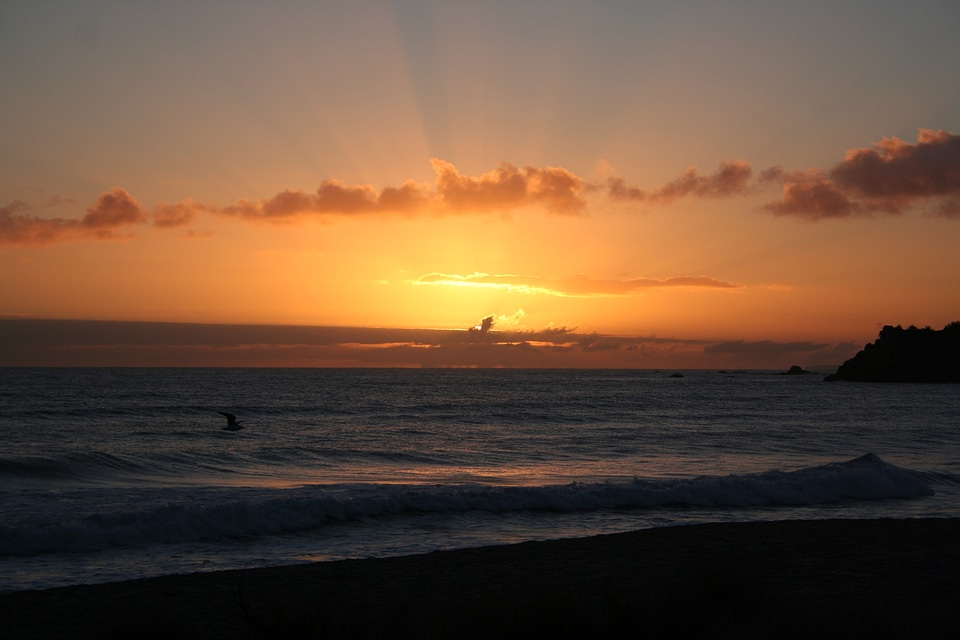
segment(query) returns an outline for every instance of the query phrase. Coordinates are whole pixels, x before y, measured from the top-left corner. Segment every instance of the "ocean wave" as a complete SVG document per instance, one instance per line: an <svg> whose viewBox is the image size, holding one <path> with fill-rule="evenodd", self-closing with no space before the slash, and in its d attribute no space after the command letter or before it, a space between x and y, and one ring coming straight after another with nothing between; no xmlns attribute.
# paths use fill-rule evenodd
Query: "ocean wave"
<svg viewBox="0 0 960 640"><path fill-rule="evenodd" d="M140 451L127 455L98 451L54 453L50 455L0 456L0 483L30 487L53 481L64 487L77 486L139 484L160 478L176 478L182 481L214 481L218 479L230 479L246 474L252 477L285 473L289 468L301 466L321 468L333 462L342 462L354 459L361 461L383 461L394 464L441 466L446 462L439 458L415 452L395 452L367 451L357 448L342 448L262 449L252 452L197 448L192 451ZM215 438L220 436L220 431L200 436L194 438Z"/></svg>
<svg viewBox="0 0 960 640"><path fill-rule="evenodd" d="M48 479L91 480L108 478L123 474L130 475L142 474L146 469L140 464L124 457L102 452L83 453L77 452L47 457L37 456L0 457L0 478L13 479Z"/></svg>
<svg viewBox="0 0 960 640"><path fill-rule="evenodd" d="M242 499L203 503L182 500L143 510L107 510L63 523L0 525L0 556L89 551L112 548L254 538L273 535L308 532L336 524L396 515L430 513L584 512L605 509L709 508L745 508L759 506L802 506L854 501L914 498L934 493L920 473L890 465L871 453L853 460L785 472L773 470L760 473L664 480L633 479L627 482L576 483L561 485L499 487L480 485L391 485L317 486L248 494Z"/></svg>

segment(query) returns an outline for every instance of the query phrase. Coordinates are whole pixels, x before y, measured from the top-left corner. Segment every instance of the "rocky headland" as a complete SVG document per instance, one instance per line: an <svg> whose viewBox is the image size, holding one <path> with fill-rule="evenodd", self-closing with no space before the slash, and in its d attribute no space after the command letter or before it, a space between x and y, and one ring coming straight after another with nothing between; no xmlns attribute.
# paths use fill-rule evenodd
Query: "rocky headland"
<svg viewBox="0 0 960 640"><path fill-rule="evenodd" d="M900 326L886 326L880 331L879 338L841 365L836 373L825 377L826 381L954 383L960 383L960 321L948 324L941 330L911 326L905 329Z"/></svg>

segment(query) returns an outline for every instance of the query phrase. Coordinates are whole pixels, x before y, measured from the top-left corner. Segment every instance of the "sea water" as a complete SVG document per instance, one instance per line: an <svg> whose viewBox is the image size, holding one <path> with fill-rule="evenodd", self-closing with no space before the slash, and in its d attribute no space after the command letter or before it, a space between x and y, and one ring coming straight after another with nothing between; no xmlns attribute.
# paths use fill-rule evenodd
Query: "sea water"
<svg viewBox="0 0 960 640"><path fill-rule="evenodd" d="M170 574L340 559L414 554L436 550L598 534L689 523L815 518L938 517L960 515L960 385L824 383L819 375L779 375L775 372L666 371L219 369L0 369L0 592ZM230 432L220 411L236 414L244 429Z"/></svg>

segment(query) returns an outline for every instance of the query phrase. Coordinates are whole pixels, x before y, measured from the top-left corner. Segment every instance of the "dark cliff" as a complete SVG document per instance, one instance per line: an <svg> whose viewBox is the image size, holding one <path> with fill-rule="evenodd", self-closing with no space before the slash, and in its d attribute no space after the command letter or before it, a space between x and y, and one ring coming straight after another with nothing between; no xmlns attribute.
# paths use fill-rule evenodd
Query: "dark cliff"
<svg viewBox="0 0 960 640"><path fill-rule="evenodd" d="M928 328L920 329L912 326L905 330L900 326L884 326L876 341L868 345L851 359L839 367L836 373L825 377L824 381L900 382L960 383L960 322L953 322L939 331Z"/></svg>

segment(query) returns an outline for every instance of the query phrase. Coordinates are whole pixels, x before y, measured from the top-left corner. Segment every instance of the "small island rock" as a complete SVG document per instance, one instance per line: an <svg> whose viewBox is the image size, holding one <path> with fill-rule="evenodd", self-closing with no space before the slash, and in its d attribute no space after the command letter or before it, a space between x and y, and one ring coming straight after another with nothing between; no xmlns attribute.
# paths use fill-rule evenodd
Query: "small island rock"
<svg viewBox="0 0 960 640"><path fill-rule="evenodd" d="M804 369L797 365L792 365L786 372L782 372L781 375L800 375L811 374L812 372Z"/></svg>

